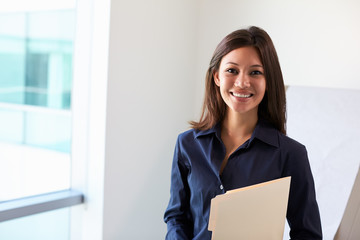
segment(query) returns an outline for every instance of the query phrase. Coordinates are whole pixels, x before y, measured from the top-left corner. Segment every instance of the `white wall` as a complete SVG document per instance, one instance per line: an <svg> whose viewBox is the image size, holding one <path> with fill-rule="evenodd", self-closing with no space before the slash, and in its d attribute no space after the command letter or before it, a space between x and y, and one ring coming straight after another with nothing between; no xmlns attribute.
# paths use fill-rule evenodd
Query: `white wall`
<svg viewBox="0 0 360 240"><path fill-rule="evenodd" d="M198 5L194 0L182 1L159 0L155 1L124 1L112 0L111 5L110 32L106 128L104 195L104 224L103 235L104 239L164 239L166 226L163 222L163 215L169 199L170 173L173 151L177 134L187 129L187 121L193 119L194 88L196 63L195 61L196 23Z"/></svg>

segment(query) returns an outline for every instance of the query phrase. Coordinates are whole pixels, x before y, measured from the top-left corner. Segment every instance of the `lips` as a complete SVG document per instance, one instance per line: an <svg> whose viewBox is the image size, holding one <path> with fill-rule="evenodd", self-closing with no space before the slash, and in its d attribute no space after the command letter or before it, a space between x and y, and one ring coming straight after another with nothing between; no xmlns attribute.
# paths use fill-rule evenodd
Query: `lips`
<svg viewBox="0 0 360 240"><path fill-rule="evenodd" d="M246 93L239 93L231 92L232 95L239 98L249 98L253 96L253 94L249 93L244 94Z"/></svg>

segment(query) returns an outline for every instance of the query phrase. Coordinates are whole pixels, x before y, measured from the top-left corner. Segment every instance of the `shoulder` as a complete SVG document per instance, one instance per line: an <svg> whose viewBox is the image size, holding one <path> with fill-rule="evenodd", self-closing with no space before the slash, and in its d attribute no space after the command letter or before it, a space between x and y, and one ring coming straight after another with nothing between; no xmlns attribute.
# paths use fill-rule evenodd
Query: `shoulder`
<svg viewBox="0 0 360 240"><path fill-rule="evenodd" d="M278 133L279 144L282 149L287 151L290 152L299 152L306 151L306 149L304 145L296 140L290 137L279 132Z"/></svg>
<svg viewBox="0 0 360 240"><path fill-rule="evenodd" d="M292 175L292 176L300 174L302 174L304 178L311 170L306 147L301 143L281 133L279 133L280 150L285 163L287 175Z"/></svg>
<svg viewBox="0 0 360 240"><path fill-rule="evenodd" d="M197 155L201 149L201 143L199 142L197 136L198 138L199 131L195 129L189 129L189 130L182 132L178 135L175 150L175 154L179 160L185 164L187 166L191 165L191 156Z"/></svg>
<svg viewBox="0 0 360 240"><path fill-rule="evenodd" d="M216 129L212 128L214 129L204 130L190 129L179 134L178 136L177 143L177 147L178 151L182 153L185 156L197 154L205 149L208 149L211 145L211 143L214 138L216 134Z"/></svg>
<svg viewBox="0 0 360 240"><path fill-rule="evenodd" d="M189 146L193 146L195 143L197 134L197 130L193 129L190 129L180 133L177 138L176 146L181 152L183 149L187 149Z"/></svg>
<svg viewBox="0 0 360 240"><path fill-rule="evenodd" d="M282 133L271 124L267 121L263 119L260 119L256 127L254 132L253 137L259 139L264 142L275 147L280 149L280 151L285 152L296 152L301 151L306 148L302 144L288 136Z"/></svg>
<svg viewBox="0 0 360 240"><path fill-rule="evenodd" d="M190 130L187 130L183 132L181 132L178 136L178 142L183 142L194 141L194 140L196 137L197 130L193 129L188 129Z"/></svg>
<svg viewBox="0 0 360 240"><path fill-rule="evenodd" d="M255 133L255 136L265 142L277 148L277 151L279 151L282 160L286 162L288 161L293 162L298 162L300 163L307 159L307 151L304 145L296 140L282 133L277 129L267 122L263 120L259 122L259 123Z"/></svg>
<svg viewBox="0 0 360 240"><path fill-rule="evenodd" d="M279 142L280 150L282 154L282 156L293 164L296 162L296 166L298 164L308 163L308 157L306 148L303 144L292 138L281 133L279 133Z"/></svg>

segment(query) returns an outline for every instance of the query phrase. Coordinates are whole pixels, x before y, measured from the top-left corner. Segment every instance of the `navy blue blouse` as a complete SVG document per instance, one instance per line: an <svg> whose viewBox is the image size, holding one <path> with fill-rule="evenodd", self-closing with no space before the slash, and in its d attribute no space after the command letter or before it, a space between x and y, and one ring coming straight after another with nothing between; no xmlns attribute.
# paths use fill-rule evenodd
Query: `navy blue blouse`
<svg viewBox="0 0 360 240"><path fill-rule="evenodd" d="M225 156L226 150L221 138L221 127L219 123L207 131L200 131L192 129L180 134L177 140L174 154L171 177L171 196L164 217L168 230L166 237L167 240L197 239L202 240L211 239L211 232L207 231L211 198L230 190L287 176L292 176L288 203L287 218L290 228L290 239L322 239L322 233L319 212L314 189L314 183L305 147L297 142L279 132L264 120L259 120L251 138L230 155L227 164L224 169L222 175L219 175L221 164Z"/></svg>

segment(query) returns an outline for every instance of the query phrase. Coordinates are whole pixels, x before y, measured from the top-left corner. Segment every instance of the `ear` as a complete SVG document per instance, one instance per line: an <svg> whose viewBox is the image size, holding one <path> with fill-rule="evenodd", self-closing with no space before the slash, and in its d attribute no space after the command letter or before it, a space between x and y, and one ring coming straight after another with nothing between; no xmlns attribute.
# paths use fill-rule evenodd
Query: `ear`
<svg viewBox="0 0 360 240"><path fill-rule="evenodd" d="M214 81L217 86L220 87L220 83L219 74L217 70L213 75Z"/></svg>

